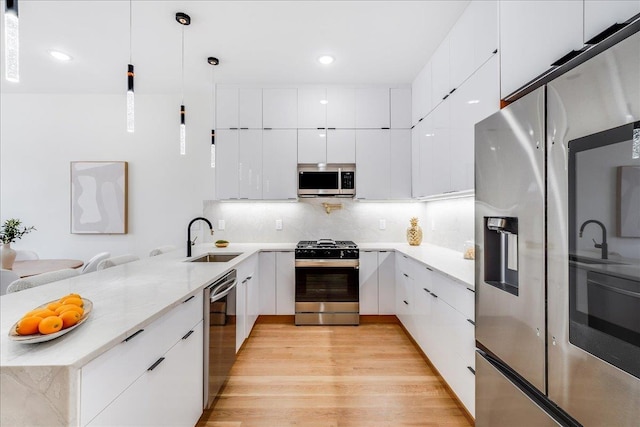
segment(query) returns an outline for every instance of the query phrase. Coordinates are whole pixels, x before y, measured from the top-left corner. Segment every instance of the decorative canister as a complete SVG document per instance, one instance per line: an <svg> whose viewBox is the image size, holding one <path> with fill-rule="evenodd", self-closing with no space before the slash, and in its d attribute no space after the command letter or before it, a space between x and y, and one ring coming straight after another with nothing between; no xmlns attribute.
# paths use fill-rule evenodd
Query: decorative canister
<svg viewBox="0 0 640 427"><path fill-rule="evenodd" d="M468 240L464 242L463 251L463 255L464 259L473 260L475 259L475 247L473 241Z"/></svg>
<svg viewBox="0 0 640 427"><path fill-rule="evenodd" d="M417 246L421 244L423 235L422 230L420 226L418 226L418 218L414 217L410 219L411 226L407 230L407 240L409 244L413 246Z"/></svg>

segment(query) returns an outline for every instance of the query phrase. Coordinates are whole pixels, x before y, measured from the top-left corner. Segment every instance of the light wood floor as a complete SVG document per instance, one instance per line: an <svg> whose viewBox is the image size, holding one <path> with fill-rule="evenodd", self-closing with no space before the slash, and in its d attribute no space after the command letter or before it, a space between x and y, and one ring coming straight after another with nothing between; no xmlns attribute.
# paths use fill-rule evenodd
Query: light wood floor
<svg viewBox="0 0 640 427"><path fill-rule="evenodd" d="M210 410L203 415L197 427L301 426L310 427L384 427L415 426L426 427L471 425L458 405L451 397L440 379L423 359L398 324L363 324L357 327L347 326L301 326L258 323L240 353L221 396Z"/></svg>

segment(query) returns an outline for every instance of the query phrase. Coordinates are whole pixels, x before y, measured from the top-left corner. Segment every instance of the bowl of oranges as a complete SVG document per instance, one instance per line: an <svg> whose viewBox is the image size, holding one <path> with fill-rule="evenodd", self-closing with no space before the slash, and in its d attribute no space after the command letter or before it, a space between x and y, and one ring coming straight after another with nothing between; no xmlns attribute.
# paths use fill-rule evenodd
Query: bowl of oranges
<svg viewBox="0 0 640 427"><path fill-rule="evenodd" d="M73 293L64 296L58 300L51 301L41 305L28 312L17 322L12 326L9 332L9 337L11 340L25 343L38 343L52 340L69 332L82 324L88 317L92 310L93 305L91 301L82 297L78 294Z"/></svg>

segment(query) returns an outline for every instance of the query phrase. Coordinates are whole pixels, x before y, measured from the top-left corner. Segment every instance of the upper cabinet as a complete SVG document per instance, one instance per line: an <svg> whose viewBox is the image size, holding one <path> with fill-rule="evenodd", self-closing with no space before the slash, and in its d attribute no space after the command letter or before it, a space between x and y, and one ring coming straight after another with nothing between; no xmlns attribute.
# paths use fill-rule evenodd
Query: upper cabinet
<svg viewBox="0 0 640 427"><path fill-rule="evenodd" d="M298 120L298 108L297 104L298 100L297 89L279 89L263 89L263 127L274 129L294 129L298 127L297 118Z"/></svg>
<svg viewBox="0 0 640 427"><path fill-rule="evenodd" d="M350 128L352 129L356 127L355 109L355 89L348 87L334 87L326 89L327 97L327 110L326 126L329 128Z"/></svg>
<svg viewBox="0 0 640 427"><path fill-rule="evenodd" d="M616 23L622 23L640 12L640 0L584 0L584 41L585 43L611 26Z"/></svg>
<svg viewBox="0 0 640 427"><path fill-rule="evenodd" d="M390 128L390 101L389 88L357 88L355 94L355 109L356 117L355 124L357 129L373 129Z"/></svg>
<svg viewBox="0 0 640 427"><path fill-rule="evenodd" d="M262 198L266 200L272 200L297 199L297 157L296 159L297 132L295 129L287 129L277 130L263 130L262 151L263 182L262 185L263 190Z"/></svg>
<svg viewBox="0 0 640 427"><path fill-rule="evenodd" d="M302 88L297 91L298 97L298 129L312 129L325 128L327 123L327 92L325 88Z"/></svg>
<svg viewBox="0 0 640 427"><path fill-rule="evenodd" d="M583 46L583 2L573 0L560 0L543 2L528 0L513 1L501 0L499 25L500 31L501 75L501 97L504 98L550 68L552 64L573 50L580 50Z"/></svg>
<svg viewBox="0 0 640 427"><path fill-rule="evenodd" d="M410 129L412 124L411 121L411 109L412 103L411 98L412 94L410 88L392 88L390 91L390 124L392 129Z"/></svg>
<svg viewBox="0 0 640 427"><path fill-rule="evenodd" d="M246 88L231 88L221 87L216 92L216 127L219 129L234 129L241 128L262 129L262 89Z"/></svg>
<svg viewBox="0 0 640 427"><path fill-rule="evenodd" d="M432 101L431 91L432 81L431 61L420 71L420 72L412 84L411 93L411 124L415 126L419 121L421 119L427 115L431 109Z"/></svg>

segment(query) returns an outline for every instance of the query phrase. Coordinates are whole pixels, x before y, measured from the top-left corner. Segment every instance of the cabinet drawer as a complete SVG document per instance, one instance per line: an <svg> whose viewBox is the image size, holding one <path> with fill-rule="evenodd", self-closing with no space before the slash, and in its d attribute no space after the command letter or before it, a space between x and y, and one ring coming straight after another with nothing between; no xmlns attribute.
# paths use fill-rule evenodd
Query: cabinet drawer
<svg viewBox="0 0 640 427"><path fill-rule="evenodd" d="M475 320L475 306L475 293L464 285L441 274L434 274L433 281L435 286L438 290L439 294L437 295L441 298L455 309L471 320Z"/></svg>
<svg viewBox="0 0 640 427"><path fill-rule="evenodd" d="M101 355L82 368L81 377L81 424L85 425L96 415L141 375L191 328L203 318L203 294L199 293L171 310L156 321L140 329L141 332L134 332L124 341Z"/></svg>

